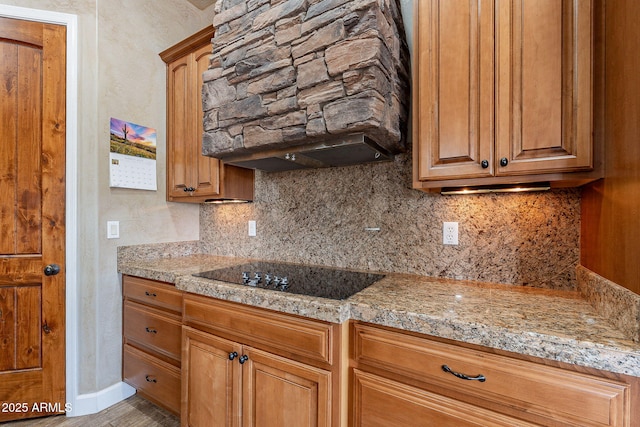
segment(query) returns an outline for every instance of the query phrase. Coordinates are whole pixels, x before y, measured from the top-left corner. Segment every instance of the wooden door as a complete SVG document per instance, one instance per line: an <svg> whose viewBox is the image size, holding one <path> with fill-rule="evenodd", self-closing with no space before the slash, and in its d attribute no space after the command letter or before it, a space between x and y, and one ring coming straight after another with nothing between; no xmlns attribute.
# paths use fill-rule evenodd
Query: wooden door
<svg viewBox="0 0 640 427"><path fill-rule="evenodd" d="M251 348L244 348L248 358L244 365L243 378L243 427L263 426L276 427L327 427L331 425L331 376L330 372Z"/></svg>
<svg viewBox="0 0 640 427"><path fill-rule="evenodd" d="M418 14L417 37L417 99L418 119L413 122L417 126L419 181L448 178L464 178L492 176L494 169L493 153L494 131L494 0L419 0L417 8Z"/></svg>
<svg viewBox="0 0 640 427"><path fill-rule="evenodd" d="M65 412L65 155L66 27L0 17L0 215L0 403L0 421ZM44 269L48 264L57 264L60 269L58 274L45 276Z"/></svg>
<svg viewBox="0 0 640 427"><path fill-rule="evenodd" d="M183 331L181 425L191 427L230 427L240 426L242 366L238 361L243 349L239 344L184 326Z"/></svg>
<svg viewBox="0 0 640 427"><path fill-rule="evenodd" d="M530 173L565 172L591 169L593 160L592 145L592 20L592 0L499 0L496 25L497 75L496 152L496 175L514 175Z"/></svg>

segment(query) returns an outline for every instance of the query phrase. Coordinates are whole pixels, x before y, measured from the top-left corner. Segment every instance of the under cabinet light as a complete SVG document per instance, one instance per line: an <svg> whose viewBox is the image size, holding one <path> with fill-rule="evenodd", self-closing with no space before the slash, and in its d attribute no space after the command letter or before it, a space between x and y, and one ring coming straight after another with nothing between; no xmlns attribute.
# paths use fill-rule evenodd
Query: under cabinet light
<svg viewBox="0 0 640 427"><path fill-rule="evenodd" d="M219 199L209 199L205 200L204 204L225 204L244 203L248 203L252 202L248 200L236 199L223 198Z"/></svg>
<svg viewBox="0 0 640 427"><path fill-rule="evenodd" d="M441 189L441 195L456 195L475 194L498 193L510 193L529 192L546 191L551 188L549 182L539 182L537 183L533 183L510 185L500 185L471 187L446 187Z"/></svg>

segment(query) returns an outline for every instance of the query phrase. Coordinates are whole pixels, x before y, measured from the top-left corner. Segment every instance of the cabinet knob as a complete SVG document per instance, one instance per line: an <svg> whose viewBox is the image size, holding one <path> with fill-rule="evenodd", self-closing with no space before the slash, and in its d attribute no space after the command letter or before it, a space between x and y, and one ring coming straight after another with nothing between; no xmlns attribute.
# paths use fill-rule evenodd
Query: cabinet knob
<svg viewBox="0 0 640 427"><path fill-rule="evenodd" d="M195 191L195 188L193 187L186 187L182 190L185 192L191 192L191 193Z"/></svg>
<svg viewBox="0 0 640 427"><path fill-rule="evenodd" d="M157 334L157 330L153 328L147 327L145 328L146 332L151 333Z"/></svg>
<svg viewBox="0 0 640 427"><path fill-rule="evenodd" d="M504 167L508 165L508 159L505 157L504 157L500 159L500 166Z"/></svg>
<svg viewBox="0 0 640 427"><path fill-rule="evenodd" d="M239 359L240 364L243 364L249 359L247 355L242 355Z"/></svg>
<svg viewBox="0 0 640 427"><path fill-rule="evenodd" d="M486 160L482 160L481 162L481 166L484 170L485 169L489 167L489 162Z"/></svg>
<svg viewBox="0 0 640 427"><path fill-rule="evenodd" d="M235 359L238 355L238 353L234 351L234 352L229 353L228 357L231 361Z"/></svg>
<svg viewBox="0 0 640 427"><path fill-rule="evenodd" d="M157 383L157 379L155 377L148 375L146 375L145 378L146 381L149 382L153 383Z"/></svg>

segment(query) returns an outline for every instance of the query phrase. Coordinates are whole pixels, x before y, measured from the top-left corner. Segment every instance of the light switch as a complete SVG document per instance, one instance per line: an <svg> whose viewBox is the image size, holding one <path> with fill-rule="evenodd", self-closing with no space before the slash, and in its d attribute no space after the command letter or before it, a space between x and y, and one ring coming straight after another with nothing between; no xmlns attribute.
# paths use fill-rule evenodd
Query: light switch
<svg viewBox="0 0 640 427"><path fill-rule="evenodd" d="M107 221L107 239L112 239L119 238L119 221Z"/></svg>
<svg viewBox="0 0 640 427"><path fill-rule="evenodd" d="M256 235L256 221L254 220L249 220L248 223L248 236L253 237L257 236Z"/></svg>

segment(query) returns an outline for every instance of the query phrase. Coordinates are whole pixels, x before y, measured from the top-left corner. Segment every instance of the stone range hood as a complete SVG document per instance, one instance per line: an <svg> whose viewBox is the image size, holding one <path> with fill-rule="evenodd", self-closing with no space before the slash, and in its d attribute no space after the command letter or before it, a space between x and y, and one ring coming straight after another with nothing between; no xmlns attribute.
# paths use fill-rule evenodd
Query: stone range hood
<svg viewBox="0 0 640 427"><path fill-rule="evenodd" d="M390 159L393 155L404 151L409 97L409 57L398 0L239 0L218 0L213 24L216 30L212 40L213 52L210 68L203 74L203 101L204 119L203 154L221 159L229 164L270 171L315 167L338 166Z"/></svg>

